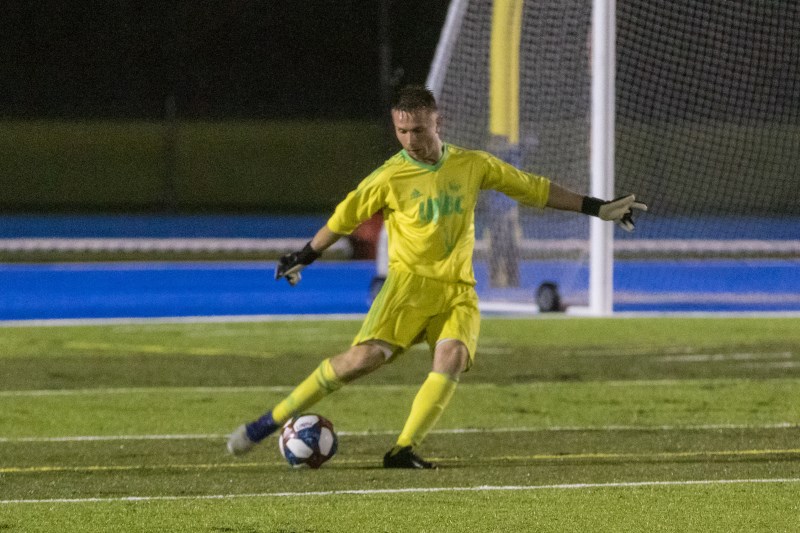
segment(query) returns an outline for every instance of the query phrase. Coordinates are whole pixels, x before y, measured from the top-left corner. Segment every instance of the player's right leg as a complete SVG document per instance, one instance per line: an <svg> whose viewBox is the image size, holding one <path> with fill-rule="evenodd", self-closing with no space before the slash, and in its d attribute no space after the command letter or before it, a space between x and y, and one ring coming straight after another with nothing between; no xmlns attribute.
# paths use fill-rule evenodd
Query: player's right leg
<svg viewBox="0 0 800 533"><path fill-rule="evenodd" d="M286 397L273 408L258 419L237 428L229 437L227 444L228 453L240 455L247 453L257 444L280 428L287 420L311 407L327 395L341 388L344 384L373 371L385 362L387 349L391 354L391 348L380 343L368 342L349 347L346 352L325 360L302 382Z"/></svg>
<svg viewBox="0 0 800 533"><path fill-rule="evenodd" d="M423 459L414 452L437 422L455 392L460 374L467 368L469 357L468 348L460 340L446 339L436 345L432 370L420 388L414 400L408 417L395 446L385 454L383 462L385 468L407 468L422 469L437 468L433 464Z"/></svg>
<svg viewBox="0 0 800 533"><path fill-rule="evenodd" d="M434 465L418 456L415 451L435 425L454 394L461 373L469 368L476 349L480 325L480 318L477 296L472 288L454 286L445 292L448 309L432 318L426 330L428 341L433 350L433 363L432 370L420 388L412 404L411 410L396 444L384 457L384 468L436 468Z"/></svg>

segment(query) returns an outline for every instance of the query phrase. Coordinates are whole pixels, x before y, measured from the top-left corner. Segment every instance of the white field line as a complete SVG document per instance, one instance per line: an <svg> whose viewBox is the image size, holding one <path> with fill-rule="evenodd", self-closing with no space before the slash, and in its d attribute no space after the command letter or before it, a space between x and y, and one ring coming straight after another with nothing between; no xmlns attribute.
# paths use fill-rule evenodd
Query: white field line
<svg viewBox="0 0 800 533"><path fill-rule="evenodd" d="M115 318L40 319L10 320L0 320L0 327L44 327L77 326L132 325L139 324L208 323L265 322L322 321L356 321L364 319L365 314L295 314L291 315L243 315L160 317L136 318L121 317ZM534 318L538 320L567 319L605 319L612 318L625 319L648 318L694 318L698 319L741 318L766 319L781 318L800 318L800 311L721 311L717 312L703 311L694 312L690 311L643 311L641 312L619 312L609 316L592 316L583 314L576 316L565 313L547 313L526 315L526 318ZM492 315L491 319L520 319L519 314L512 313L507 315Z"/></svg>
<svg viewBox="0 0 800 533"><path fill-rule="evenodd" d="M266 322L323 321L344 321L361 320L366 316L362 314L329 314L325 315L303 314L285 315L234 315L212 316L157 317L147 318L89 318L65 319L0 320L0 327L45 327L68 326L93 326L116 325L156 324L174 324L213 323Z"/></svg>
<svg viewBox="0 0 800 533"><path fill-rule="evenodd" d="M636 432L700 431L739 430L792 429L800 429L800 423L780 422L771 424L712 424L690 425L662 425L658 426L636 425L574 426L528 427L468 428L437 429L430 432L433 434L481 434L557 432ZM113 441L179 440L222 440L227 438L227 434L217 433L208 434L103 435L44 437L0 437L0 443L94 442ZM339 437L362 437L392 435L397 434L397 430L370 430L366 431L337 431Z"/></svg>
<svg viewBox="0 0 800 533"><path fill-rule="evenodd" d="M662 481L648 481L538 485L507 485L503 486L487 485L468 487L432 487L385 489L363 489L299 492L192 495L155 496L131 496L104 498L93 497L89 498L21 499L0 500L0 505L20 504L97 503L204 500L225 500L249 498L280 498L383 495L394 494L442 493L457 492L483 492L504 491L508 492L558 490L579 490L658 487L712 486L717 485L772 484L792 484L800 482L800 478L762 478L758 479L721 479Z"/></svg>
<svg viewBox="0 0 800 533"><path fill-rule="evenodd" d="M137 395L168 394L215 394L285 393L292 390L294 386L211 386L181 387L122 387L100 388L62 389L0 390L0 397L25 397L122 395L127 394ZM690 386L725 385L752 383L752 380L745 378L694 378L688 379L620 380L573 383L575 382L543 382L504 384L486 383L459 383L459 390L489 388L535 388L589 386L617 387ZM345 390L417 390L420 384L394 384L366 385L352 384L347 386Z"/></svg>
<svg viewBox="0 0 800 533"><path fill-rule="evenodd" d="M653 359L659 362L700 363L711 362L721 362L734 361L738 362L745 361L768 361L774 359L790 359L794 356L792 352L775 352L755 353L747 352L745 353L732 353L726 354L722 353L714 354L694 354L678 355L658 356Z"/></svg>
<svg viewBox="0 0 800 533"><path fill-rule="evenodd" d="M245 393L259 393L268 392L283 393L291 391L293 387L289 386L281 386L223 387L132 387L107 388L87 389L55 389L33 390L16 390L0 391L0 397L39 397L62 396L83 396L123 395L130 394L135 395L190 393L208 394Z"/></svg>
<svg viewBox="0 0 800 533"><path fill-rule="evenodd" d="M800 367L800 361L771 362L764 361L766 362L754 363L746 363L741 366L748 368L760 368L758 369L770 368L787 369Z"/></svg>

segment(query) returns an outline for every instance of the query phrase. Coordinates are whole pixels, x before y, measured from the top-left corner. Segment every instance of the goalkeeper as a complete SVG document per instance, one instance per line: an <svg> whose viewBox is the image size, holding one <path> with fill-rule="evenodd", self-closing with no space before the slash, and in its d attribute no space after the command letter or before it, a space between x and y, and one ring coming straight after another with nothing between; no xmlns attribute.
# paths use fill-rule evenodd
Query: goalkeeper
<svg viewBox="0 0 800 533"><path fill-rule="evenodd" d="M395 359L416 342L426 341L432 353L432 368L413 401L408 417L395 445L382 459L385 468L431 468L435 466L418 455L416 450L442 414L457 387L460 375L471 367L476 353L480 321L472 262L474 243L474 212L480 190L494 189L524 204L583 213L616 222L630 232L633 228L632 211L647 209L630 194L610 202L584 196L559 186L544 177L524 172L485 152L465 149L444 142L440 137L440 118L433 94L423 86L406 86L392 99L391 118L402 150L369 175L337 207L328 221L302 250L282 257L276 269L276 279L285 278L293 285L300 281L301 270L317 259L322 252L377 212L382 211L389 235L389 273L349 350L325 360L284 399L255 421L240 426L228 437L227 450L236 455L246 453L287 421L346 384Z"/></svg>

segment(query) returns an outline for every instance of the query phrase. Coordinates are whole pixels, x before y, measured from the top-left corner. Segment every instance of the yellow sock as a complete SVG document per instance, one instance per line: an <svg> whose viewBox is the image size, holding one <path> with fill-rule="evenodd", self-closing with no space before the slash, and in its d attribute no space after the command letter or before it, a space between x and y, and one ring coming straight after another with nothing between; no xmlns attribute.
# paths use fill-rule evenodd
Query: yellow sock
<svg viewBox="0 0 800 533"><path fill-rule="evenodd" d="M411 411L397 442L397 447L418 446L437 422L452 396L458 383L446 374L431 372L419 390L412 405Z"/></svg>
<svg viewBox="0 0 800 533"><path fill-rule="evenodd" d="M272 411L273 420L278 424L282 424L293 416L302 412L310 407L329 394L341 388L344 384L336 375L329 359L325 359L316 369L283 400L274 407Z"/></svg>

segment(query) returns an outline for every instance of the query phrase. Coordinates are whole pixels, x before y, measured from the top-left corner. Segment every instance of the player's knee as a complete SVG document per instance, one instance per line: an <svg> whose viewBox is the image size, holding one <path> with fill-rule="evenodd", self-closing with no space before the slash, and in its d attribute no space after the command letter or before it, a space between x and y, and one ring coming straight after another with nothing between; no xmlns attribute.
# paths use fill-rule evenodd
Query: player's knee
<svg viewBox="0 0 800 533"><path fill-rule="evenodd" d="M432 371L447 374L455 379L467 368L469 361L469 350L463 342L450 339L437 344L434 354L433 366Z"/></svg>
<svg viewBox="0 0 800 533"><path fill-rule="evenodd" d="M382 350L377 346L366 344L353 346L345 352L331 359L331 363L338 378L346 382L352 380L369 373L382 365L386 359Z"/></svg>

